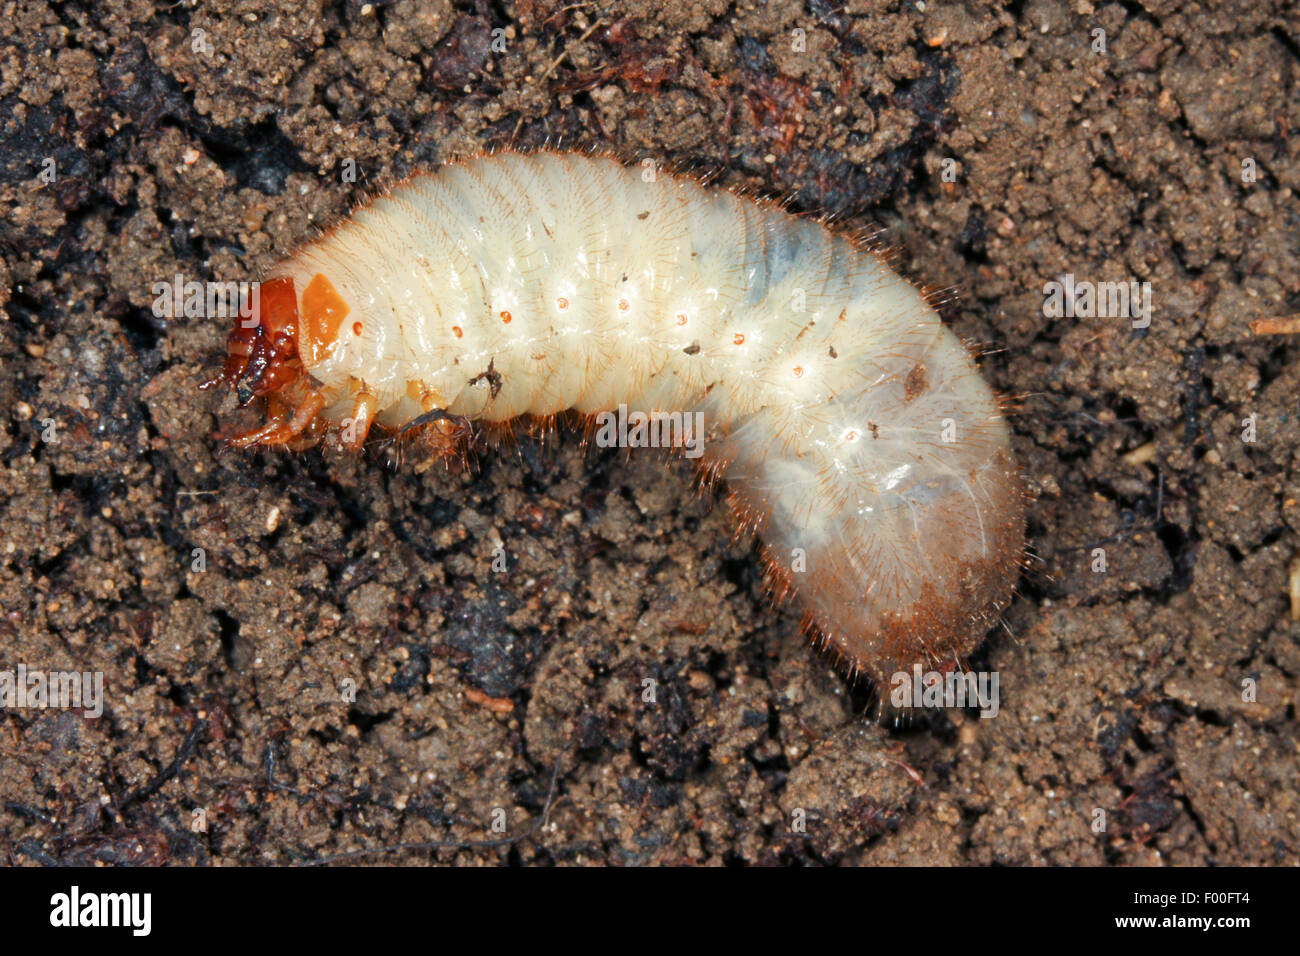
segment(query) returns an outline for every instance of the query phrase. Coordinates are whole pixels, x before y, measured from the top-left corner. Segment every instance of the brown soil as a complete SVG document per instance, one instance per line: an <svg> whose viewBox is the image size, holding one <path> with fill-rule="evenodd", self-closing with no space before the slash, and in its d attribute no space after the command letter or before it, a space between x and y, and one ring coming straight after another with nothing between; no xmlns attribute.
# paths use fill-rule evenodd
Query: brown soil
<svg viewBox="0 0 1300 956"><path fill-rule="evenodd" d="M100 0L5 7L0 22L0 666L103 671L108 700L101 720L50 709L0 713L0 845L11 862L290 863L410 842L514 838L504 845L401 850L367 858L384 862L1290 864L1300 861L1296 696L1300 649L1287 595L1289 566L1300 547L1300 339L1251 336L1251 319L1300 313L1300 9L1291 3L1048 0L1011 5L931 2L617 3L204 3L202 8ZM550 142L675 163L889 235L905 275L958 293L944 313L960 334L989 346L985 375L1021 402L1014 446L1036 496L1029 531L1036 560L1006 621L972 664L1001 674L1001 713L877 722L867 694L804 644L794 615L765 606L752 539L731 543L723 510L695 494L685 465L580 448L573 433L482 452L476 471L392 469L383 457L225 452L213 435L233 400L195 387L222 355L223 322L152 316L155 281L252 278L381 184L460 152ZM1045 318L1043 285L1065 272L1085 280L1151 282L1153 320ZM489 554L500 542L510 569L494 575Z"/></svg>

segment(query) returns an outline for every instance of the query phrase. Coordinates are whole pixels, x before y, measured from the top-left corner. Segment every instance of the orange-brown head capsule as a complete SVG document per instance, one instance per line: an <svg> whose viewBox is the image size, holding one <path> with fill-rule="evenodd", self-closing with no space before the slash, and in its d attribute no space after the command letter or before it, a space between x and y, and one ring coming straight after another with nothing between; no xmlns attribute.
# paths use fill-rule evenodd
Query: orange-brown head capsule
<svg viewBox="0 0 1300 956"><path fill-rule="evenodd" d="M276 277L261 284L253 300L251 314L238 316L227 341L227 357L220 375L211 384L234 381L240 406L246 406L255 398L275 393L299 377L303 368L298 355L297 336L299 322L297 298L292 280L286 277Z"/></svg>

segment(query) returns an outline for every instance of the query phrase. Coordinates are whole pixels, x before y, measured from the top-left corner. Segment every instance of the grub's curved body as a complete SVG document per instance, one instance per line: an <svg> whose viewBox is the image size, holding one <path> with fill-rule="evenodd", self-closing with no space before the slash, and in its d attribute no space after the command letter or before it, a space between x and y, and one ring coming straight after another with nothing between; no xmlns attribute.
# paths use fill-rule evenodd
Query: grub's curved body
<svg viewBox="0 0 1300 956"><path fill-rule="evenodd" d="M259 326L233 332L224 378L238 382L243 400L266 394L285 410L282 419L234 440L237 445L285 444L348 421L345 439L358 447L372 422L395 429L417 422L444 431L460 419L505 420L572 409L590 413L616 408L704 413L704 464L727 482L729 503L741 519L762 531L767 569L775 590L798 597L817 633L853 667L880 679L911 666L961 658L971 651L1008 601L1023 550L1023 495L998 404L964 348L918 291L874 255L813 221L695 182L572 153L483 156L408 180L276 268L263 284Z"/></svg>

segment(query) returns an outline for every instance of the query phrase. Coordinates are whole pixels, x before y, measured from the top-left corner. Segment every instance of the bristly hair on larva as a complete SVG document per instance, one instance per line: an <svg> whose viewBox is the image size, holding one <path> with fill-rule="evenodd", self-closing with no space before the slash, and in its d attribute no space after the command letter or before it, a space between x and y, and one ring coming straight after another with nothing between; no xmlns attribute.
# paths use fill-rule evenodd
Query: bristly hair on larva
<svg viewBox="0 0 1300 956"><path fill-rule="evenodd" d="M933 306L949 293L925 294L893 272L873 247L766 201L585 154L547 151L476 156L409 178L276 266L261 283L254 322L236 320L222 371L208 384L232 383L242 405L265 400L267 424L228 439L229 445L303 448L325 439L358 452L374 430L455 459L473 434L526 415L545 424L569 408L588 418L617 408L704 415L701 473L707 482L725 479L727 504L739 527L761 534L766 584L775 599L797 601L809 634L850 670L884 682L915 664L948 666L966 660L1007 606L1024 559L1025 496L999 400L982 379L966 346L944 326Z"/></svg>

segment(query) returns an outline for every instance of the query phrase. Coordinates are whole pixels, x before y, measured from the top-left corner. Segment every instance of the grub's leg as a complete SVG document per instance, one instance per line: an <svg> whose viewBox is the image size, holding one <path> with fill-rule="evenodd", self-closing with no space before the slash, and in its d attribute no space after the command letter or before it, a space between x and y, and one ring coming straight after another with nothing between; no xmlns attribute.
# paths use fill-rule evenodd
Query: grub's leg
<svg viewBox="0 0 1300 956"><path fill-rule="evenodd" d="M324 406L324 398L321 393L313 391L295 408L292 416L287 422L281 421L268 422L265 426L234 436L226 441L229 446L244 448L260 445L283 445L287 444L310 426Z"/></svg>
<svg viewBox="0 0 1300 956"><path fill-rule="evenodd" d="M426 449L443 458L448 458L460 453L462 443L472 435L472 423L465 417L449 413L426 399L422 399L423 413L399 427L398 434L399 439L408 437L419 441Z"/></svg>
<svg viewBox="0 0 1300 956"><path fill-rule="evenodd" d="M305 430L284 446L289 450L295 452L304 451L319 444L325 436L328 430L328 423L321 418L317 417L310 422Z"/></svg>
<svg viewBox="0 0 1300 956"><path fill-rule="evenodd" d="M344 448L351 452L359 452L362 448L377 411L377 401L374 395L361 391L355 398L352 414L351 434L345 428L343 443Z"/></svg>

